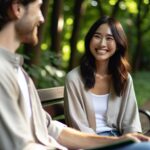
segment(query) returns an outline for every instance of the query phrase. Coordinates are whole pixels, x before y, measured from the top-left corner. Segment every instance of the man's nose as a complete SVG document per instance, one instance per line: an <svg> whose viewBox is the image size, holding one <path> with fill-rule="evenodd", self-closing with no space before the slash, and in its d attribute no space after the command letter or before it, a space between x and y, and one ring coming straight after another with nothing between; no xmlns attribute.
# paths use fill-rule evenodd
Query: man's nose
<svg viewBox="0 0 150 150"><path fill-rule="evenodd" d="M44 23L45 21L43 14L41 12L40 17L40 23Z"/></svg>

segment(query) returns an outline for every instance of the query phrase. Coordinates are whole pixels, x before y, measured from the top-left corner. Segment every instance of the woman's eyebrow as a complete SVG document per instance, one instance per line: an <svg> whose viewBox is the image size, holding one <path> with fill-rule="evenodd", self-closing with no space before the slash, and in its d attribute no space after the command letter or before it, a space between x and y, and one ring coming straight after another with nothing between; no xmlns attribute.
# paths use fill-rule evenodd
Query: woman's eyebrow
<svg viewBox="0 0 150 150"><path fill-rule="evenodd" d="M102 35L100 34L102 33L98 32L93 33L95 34Z"/></svg>
<svg viewBox="0 0 150 150"><path fill-rule="evenodd" d="M102 33L98 32L96 32L93 34L102 35ZM114 37L113 36L112 34L106 34L106 36Z"/></svg>

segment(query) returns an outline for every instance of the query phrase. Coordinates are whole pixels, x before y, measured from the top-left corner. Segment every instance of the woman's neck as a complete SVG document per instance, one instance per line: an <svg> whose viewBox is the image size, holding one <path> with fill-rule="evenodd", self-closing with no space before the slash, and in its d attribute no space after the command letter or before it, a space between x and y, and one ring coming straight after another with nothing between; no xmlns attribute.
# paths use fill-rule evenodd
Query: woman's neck
<svg viewBox="0 0 150 150"><path fill-rule="evenodd" d="M99 76L105 76L109 74L108 67L108 62L96 62L96 70L95 74Z"/></svg>

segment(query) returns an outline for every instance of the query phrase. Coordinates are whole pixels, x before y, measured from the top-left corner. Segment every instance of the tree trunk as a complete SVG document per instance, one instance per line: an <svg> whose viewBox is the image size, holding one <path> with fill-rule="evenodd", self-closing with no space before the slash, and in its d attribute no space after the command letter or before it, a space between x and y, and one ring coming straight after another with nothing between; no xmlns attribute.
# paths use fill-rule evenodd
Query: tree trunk
<svg viewBox="0 0 150 150"><path fill-rule="evenodd" d="M105 14L104 8L103 10L102 3L103 3L102 0L96 0L98 4L98 7L97 7L99 11L101 17L102 16Z"/></svg>
<svg viewBox="0 0 150 150"><path fill-rule="evenodd" d="M115 17L117 13L119 8L119 3L123 0L118 0L113 8L111 16L114 17Z"/></svg>
<svg viewBox="0 0 150 150"><path fill-rule="evenodd" d="M76 66L76 55L75 57L76 52L76 48L78 37L80 25L81 18L83 13L83 9L82 4L83 4L83 0L77 0L76 2L75 0L74 13L74 21L72 35L70 40L71 52L70 58L69 65L68 69L70 70Z"/></svg>
<svg viewBox="0 0 150 150"><path fill-rule="evenodd" d="M138 0L138 12L136 21L136 25L135 26L137 30L137 43L135 51L133 57L134 55L133 60L133 71L137 71L140 67L142 55L142 37L141 24L142 26L141 21L141 5L142 1L140 0Z"/></svg>
<svg viewBox="0 0 150 150"><path fill-rule="evenodd" d="M53 51L55 51L58 55L61 51L61 35L63 27L63 17L62 13L63 9L63 0L54 0L53 6L52 17L51 16L52 21L51 28L51 46L50 50Z"/></svg>

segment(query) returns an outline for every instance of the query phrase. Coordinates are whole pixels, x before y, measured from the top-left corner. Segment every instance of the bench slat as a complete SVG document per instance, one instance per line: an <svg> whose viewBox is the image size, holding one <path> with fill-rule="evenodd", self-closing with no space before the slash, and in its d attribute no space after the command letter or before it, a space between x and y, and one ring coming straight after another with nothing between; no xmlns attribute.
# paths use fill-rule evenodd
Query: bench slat
<svg viewBox="0 0 150 150"><path fill-rule="evenodd" d="M44 89L40 89L39 88L38 93L42 102L49 100L62 99L64 96L64 86L58 86L60 87L48 88Z"/></svg>

